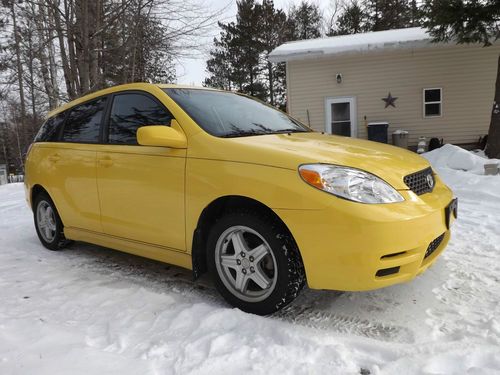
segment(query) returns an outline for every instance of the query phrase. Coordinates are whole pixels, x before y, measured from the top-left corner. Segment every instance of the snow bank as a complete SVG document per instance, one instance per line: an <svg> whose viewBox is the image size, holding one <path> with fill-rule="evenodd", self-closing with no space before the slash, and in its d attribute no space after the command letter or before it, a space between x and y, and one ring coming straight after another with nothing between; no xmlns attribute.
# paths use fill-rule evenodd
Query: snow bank
<svg viewBox="0 0 500 375"><path fill-rule="evenodd" d="M484 175L484 165L496 163L500 165L500 160L496 159L488 159L476 153L468 151L460 147L450 144L446 144L442 147L426 153L422 154L435 168L447 168L455 170L467 171L479 175Z"/></svg>
<svg viewBox="0 0 500 375"><path fill-rule="evenodd" d="M332 37L304 40L285 43L272 51L269 55L270 62L280 62L316 56L361 52L383 49L411 48L422 47L431 45L430 38L425 29L417 27L413 28L409 28L356 34Z"/></svg>
<svg viewBox="0 0 500 375"><path fill-rule="evenodd" d="M422 154L431 164L445 183L452 188L454 194L458 196L462 203L465 199L482 204L495 206L500 200L500 175L484 175L484 164L500 163L498 159L487 159L481 151L480 153L465 150L457 146L449 144L445 144L441 148ZM498 207L496 213L493 214L497 219L500 218L500 210Z"/></svg>

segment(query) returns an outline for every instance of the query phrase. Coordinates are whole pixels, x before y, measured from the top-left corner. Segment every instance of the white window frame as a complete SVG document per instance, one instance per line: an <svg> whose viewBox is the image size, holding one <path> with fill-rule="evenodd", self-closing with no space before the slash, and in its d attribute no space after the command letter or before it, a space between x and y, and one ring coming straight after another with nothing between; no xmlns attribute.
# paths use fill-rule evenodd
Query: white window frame
<svg viewBox="0 0 500 375"><path fill-rule="evenodd" d="M423 118L435 118L442 117L443 113L443 91L442 87L432 87L430 88L423 88L422 95L422 99L423 105L422 110L423 108ZM436 101L426 102L425 99L425 92L429 90L439 90L440 92L440 101ZM439 104L440 106L440 111L439 115L426 115L426 104Z"/></svg>

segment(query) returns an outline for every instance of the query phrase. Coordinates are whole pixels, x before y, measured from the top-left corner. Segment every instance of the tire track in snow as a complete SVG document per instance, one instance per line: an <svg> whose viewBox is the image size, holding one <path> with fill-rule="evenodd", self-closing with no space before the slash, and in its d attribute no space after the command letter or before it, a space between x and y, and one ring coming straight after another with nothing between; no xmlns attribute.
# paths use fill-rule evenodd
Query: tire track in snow
<svg viewBox="0 0 500 375"><path fill-rule="evenodd" d="M331 331L338 334L353 335L362 336L373 339L390 342L411 343L415 342L413 332L407 328L352 317L339 315L326 311L318 310L310 306L303 305L291 304L274 315L277 319L290 323L326 331Z"/></svg>
<svg viewBox="0 0 500 375"><path fill-rule="evenodd" d="M190 271L176 267L107 249L101 248L96 246L78 243L72 246L79 249L80 254L74 252L75 256L84 255L88 261L83 266L88 271L117 276L121 279L126 278L138 283L143 287L159 293L165 292L165 290L177 292L190 299L216 305L227 306L218 293L207 275L194 282ZM364 319L340 315L311 306L307 297L297 299L297 300L272 316L268 316L267 319L275 319L287 323L320 330L342 335L355 335L389 342L414 343L414 336L410 329L384 323L380 323ZM302 294L307 294L309 290L304 290ZM331 296L335 297L335 292L331 292Z"/></svg>

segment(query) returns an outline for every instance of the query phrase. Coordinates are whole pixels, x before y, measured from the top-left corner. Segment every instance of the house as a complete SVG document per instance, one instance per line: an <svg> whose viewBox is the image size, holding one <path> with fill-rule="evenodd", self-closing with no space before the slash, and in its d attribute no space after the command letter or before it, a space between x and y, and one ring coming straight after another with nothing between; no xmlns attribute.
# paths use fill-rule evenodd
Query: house
<svg viewBox="0 0 500 375"><path fill-rule="evenodd" d="M389 122L389 135L398 128L409 131L409 145L416 145L420 136L443 138L445 142L457 144L475 144L480 136L488 134L500 49L499 43L486 48L481 45L458 45L454 43L432 43L428 34L421 28L410 28L290 42L279 46L268 56L272 62L286 62L288 110L291 115L319 131L367 139L367 125L371 123Z"/></svg>

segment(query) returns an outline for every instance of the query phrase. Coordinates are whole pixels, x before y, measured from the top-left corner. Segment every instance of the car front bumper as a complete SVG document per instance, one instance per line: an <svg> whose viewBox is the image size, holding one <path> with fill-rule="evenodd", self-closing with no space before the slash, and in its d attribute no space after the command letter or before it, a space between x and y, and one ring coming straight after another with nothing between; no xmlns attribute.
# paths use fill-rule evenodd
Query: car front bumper
<svg viewBox="0 0 500 375"><path fill-rule="evenodd" d="M405 202L390 204L360 204L325 195L325 199L330 199L334 202L325 209L315 210L302 210L274 209L289 228L300 250L304 264L309 287L313 289L324 289L350 291L358 291L375 289L411 280L433 264L445 248L450 238L449 226L454 218L447 224L446 209L453 197L451 190L438 180L432 192L418 196L410 191L400 191L405 198Z"/></svg>

